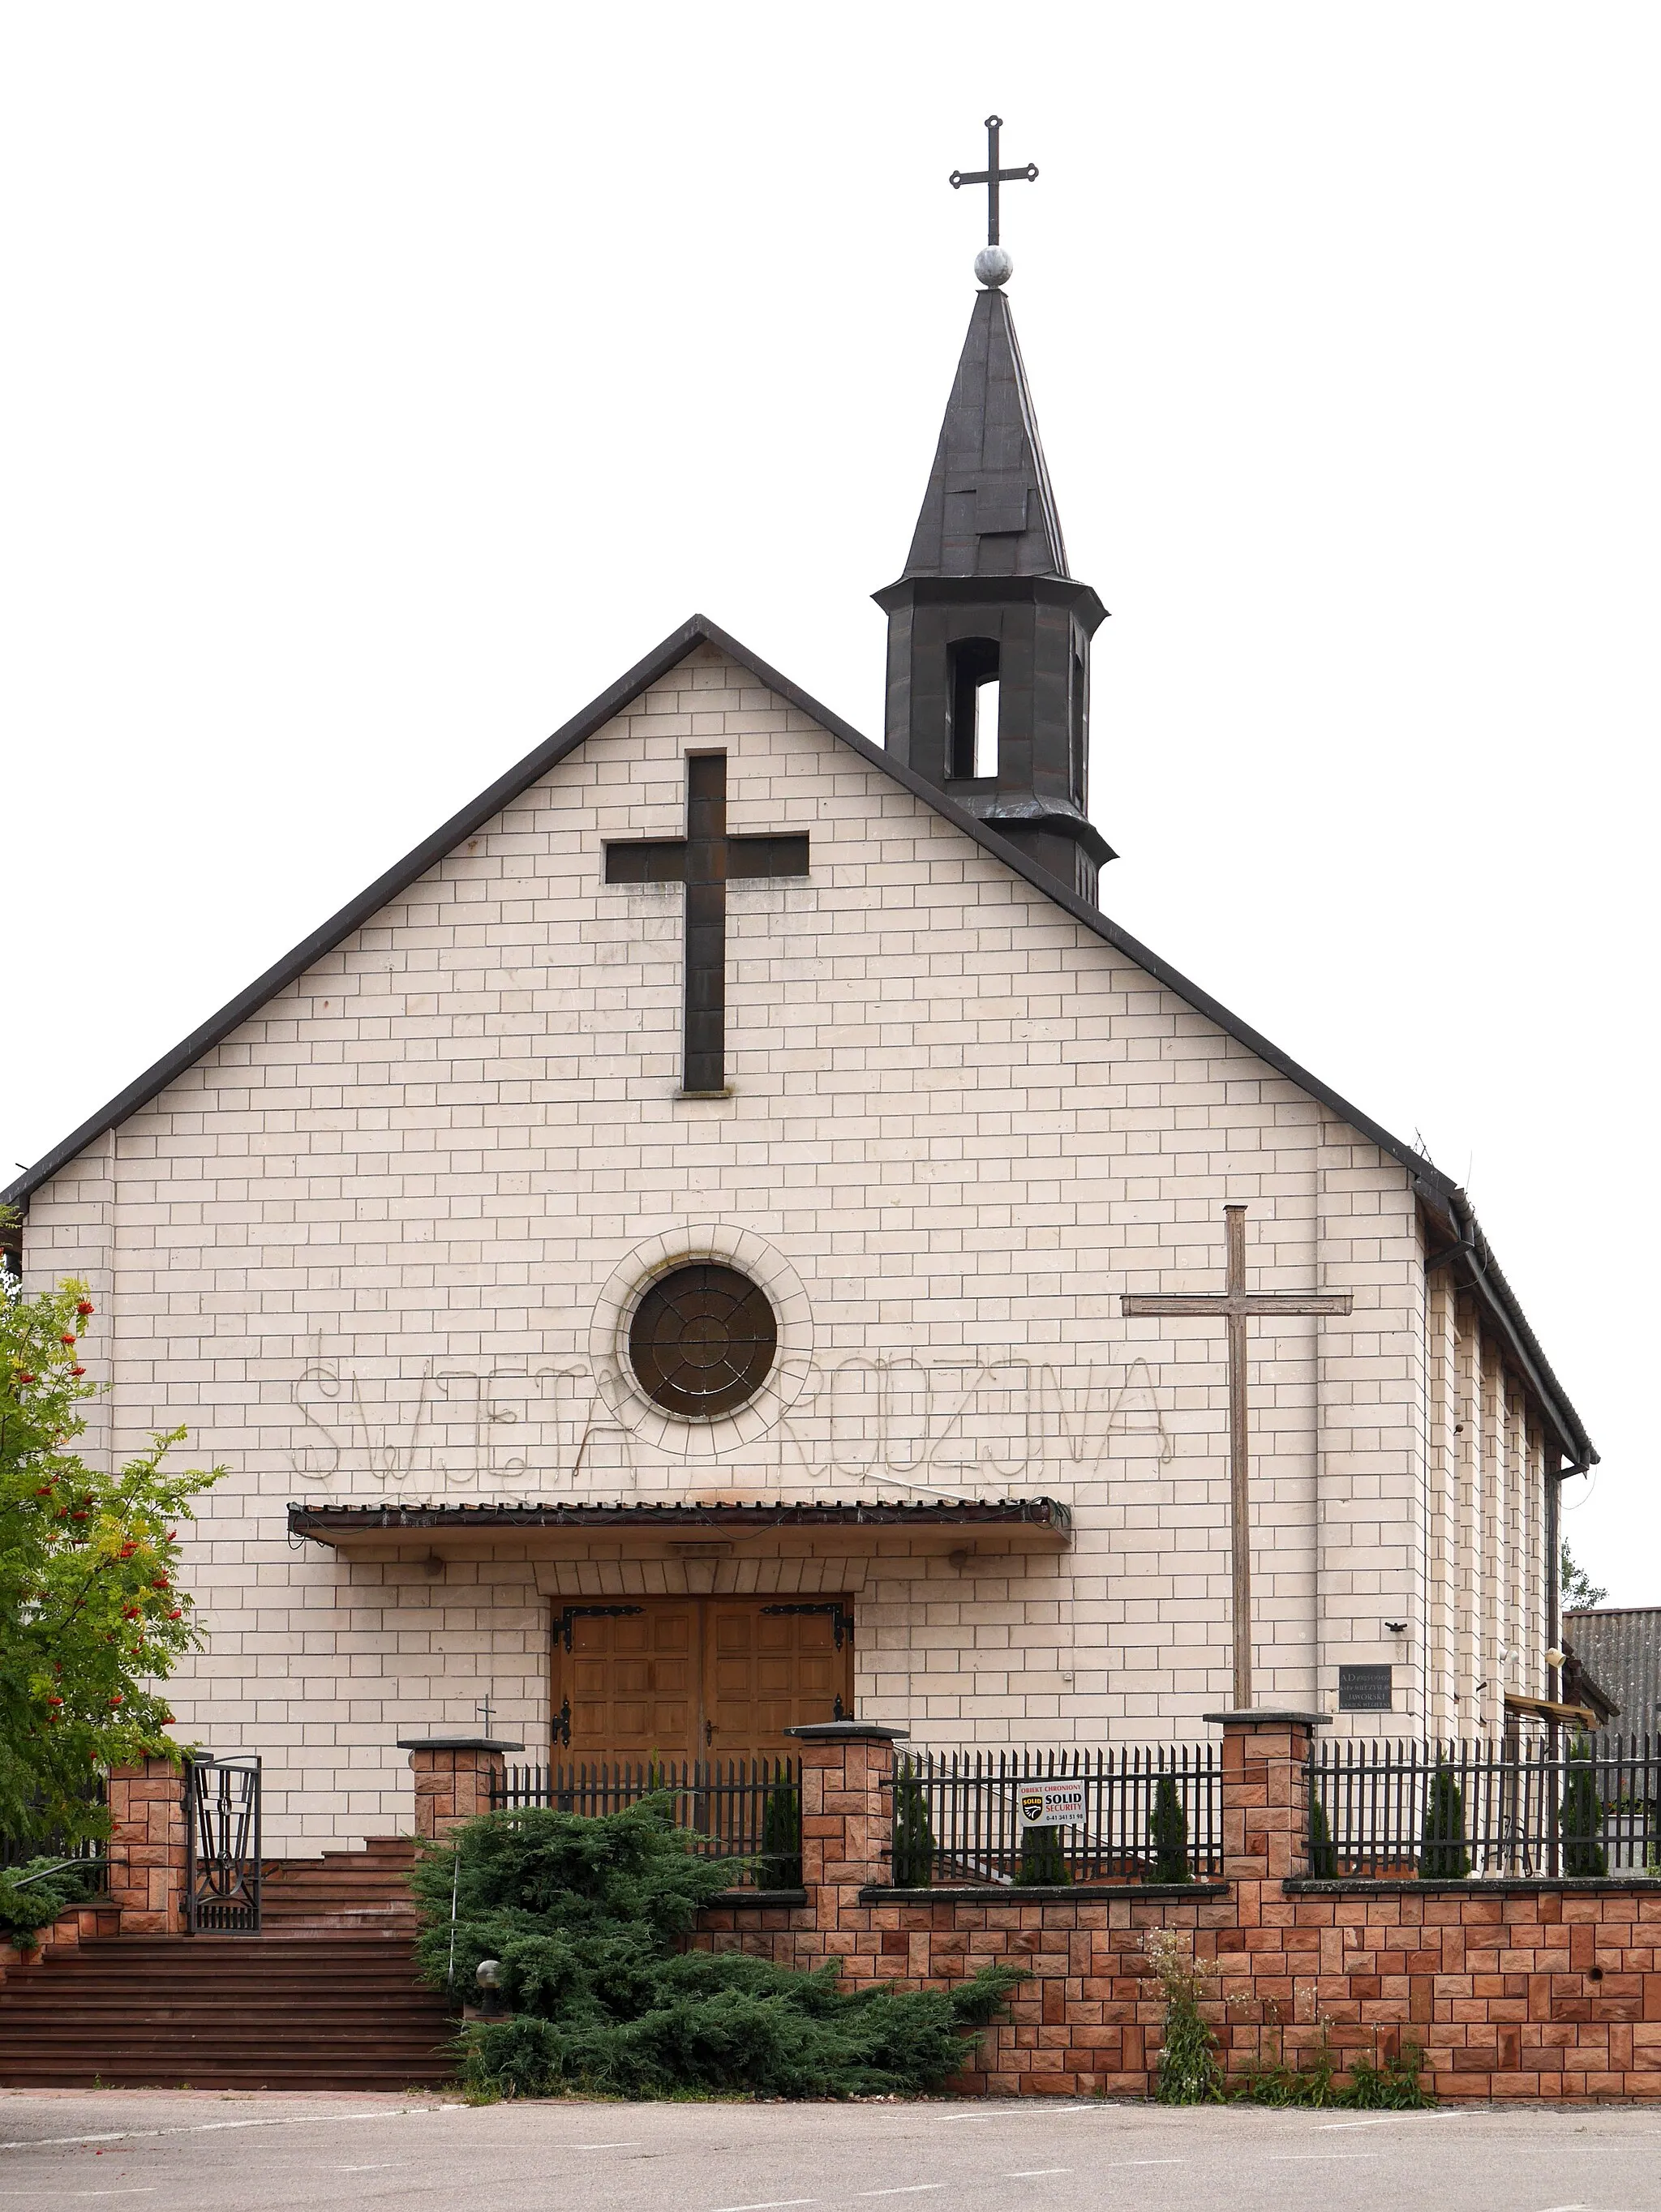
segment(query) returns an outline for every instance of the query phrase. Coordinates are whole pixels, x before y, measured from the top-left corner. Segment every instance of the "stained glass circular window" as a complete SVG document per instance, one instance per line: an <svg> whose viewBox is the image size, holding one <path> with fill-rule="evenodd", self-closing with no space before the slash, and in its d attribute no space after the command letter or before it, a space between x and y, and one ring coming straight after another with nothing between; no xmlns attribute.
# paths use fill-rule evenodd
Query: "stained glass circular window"
<svg viewBox="0 0 1661 2212"><path fill-rule="evenodd" d="M646 1394L666 1410L684 1416L712 1418L731 1412L753 1396L773 1367L777 1348L777 1325L771 1304L758 1285L730 1267L700 1262L676 1268L652 1284L636 1310L630 1329L630 1352L636 1376Z"/></svg>

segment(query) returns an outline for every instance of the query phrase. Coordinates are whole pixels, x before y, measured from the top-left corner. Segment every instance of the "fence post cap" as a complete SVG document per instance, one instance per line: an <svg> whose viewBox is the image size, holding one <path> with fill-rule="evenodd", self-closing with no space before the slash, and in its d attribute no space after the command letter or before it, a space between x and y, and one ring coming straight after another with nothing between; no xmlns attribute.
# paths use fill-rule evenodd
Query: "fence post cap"
<svg viewBox="0 0 1661 2212"><path fill-rule="evenodd" d="M788 1735L809 1741L891 1741L909 1738L909 1729L878 1723L858 1720L844 1720L793 1726L784 1731Z"/></svg>
<svg viewBox="0 0 1661 2212"><path fill-rule="evenodd" d="M1315 1728L1331 1724L1329 1715L1302 1709L1253 1709L1207 1713L1201 1717L1207 1723L1226 1726L1250 1723L1269 1724L1295 1724Z"/></svg>
<svg viewBox="0 0 1661 2212"><path fill-rule="evenodd" d="M524 1744L473 1735L436 1735L414 1739L399 1739L396 1747L407 1751L456 1751L465 1750L502 1753L522 1751Z"/></svg>

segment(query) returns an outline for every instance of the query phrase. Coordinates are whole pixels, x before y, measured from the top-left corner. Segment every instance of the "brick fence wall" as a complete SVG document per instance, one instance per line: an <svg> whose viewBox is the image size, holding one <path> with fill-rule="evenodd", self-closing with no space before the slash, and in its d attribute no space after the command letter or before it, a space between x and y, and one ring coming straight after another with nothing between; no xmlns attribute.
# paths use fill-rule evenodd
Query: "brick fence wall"
<svg viewBox="0 0 1661 2212"><path fill-rule="evenodd" d="M942 1984L995 1961L1021 1966L1031 1974L958 2086L970 2093L1146 2094L1151 2090L1164 2011L1140 1944L1150 1927L1182 1929L1216 1977L1208 2009L1231 2071L1281 2055L1293 2063L1326 2033L1341 2059L1392 2053L1405 2035L1425 2047L1429 2085L1439 2098L1661 2098L1661 1881L1325 1881L1308 1880L1306 1762L1312 1716L1263 1713L1217 1716L1224 1729L1224 1880L1220 1884L1013 1893L892 1890L886 1882L893 1733L850 1723L802 1732L805 1907L712 1910L703 1916L699 1943L757 1949L804 1966L840 1957L849 1983Z"/></svg>

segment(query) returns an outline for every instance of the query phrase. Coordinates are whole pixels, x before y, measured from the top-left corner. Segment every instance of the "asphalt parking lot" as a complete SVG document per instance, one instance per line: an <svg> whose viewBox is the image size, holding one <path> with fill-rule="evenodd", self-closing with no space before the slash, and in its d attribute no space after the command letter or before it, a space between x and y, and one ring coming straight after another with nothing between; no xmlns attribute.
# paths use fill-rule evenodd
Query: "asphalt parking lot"
<svg viewBox="0 0 1661 2212"><path fill-rule="evenodd" d="M939 2195L968 2212L1068 2212L1074 2206L1157 2212L1217 2206L1276 2212L1289 2204L1414 2212L1661 2212L1661 2109L1470 2109L1393 2116L1025 2101L789 2106L562 2103L466 2106L439 2097L0 2091L0 2207L28 2209L154 2199L173 2212L281 2212L281 2209L487 2203L496 2212L557 2206L564 2212L875 2212Z"/></svg>

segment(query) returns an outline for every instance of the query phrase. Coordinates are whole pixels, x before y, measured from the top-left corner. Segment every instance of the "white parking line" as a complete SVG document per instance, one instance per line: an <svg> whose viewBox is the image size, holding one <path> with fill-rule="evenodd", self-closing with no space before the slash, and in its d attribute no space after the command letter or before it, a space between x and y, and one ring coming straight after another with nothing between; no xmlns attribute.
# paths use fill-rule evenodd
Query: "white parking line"
<svg viewBox="0 0 1661 2212"><path fill-rule="evenodd" d="M1313 2131L1336 2131L1428 2119L1441 2120L1460 2116L1456 2108L1447 2108L1440 2111L1421 2111L1386 2115L1357 2122L1317 2124Z"/></svg>
<svg viewBox="0 0 1661 2212"><path fill-rule="evenodd" d="M920 2193L946 2188L947 2184L933 2184L910 2185L858 2192L861 2197L880 2197L909 2193Z"/></svg>
<svg viewBox="0 0 1661 2212"><path fill-rule="evenodd" d="M0 2142L0 2151L26 2151L45 2147L165 2137L202 2132L317 2124L319 2116L314 2111L299 2114L230 2122L192 2124L176 2127L95 2132L57 2137ZM389 2119L419 2113L465 2110L463 2106L446 2105L438 2106L391 2108L353 2113L326 2115L329 2123L375 2119Z"/></svg>
<svg viewBox="0 0 1661 2212"><path fill-rule="evenodd" d="M812 2197L787 2200L767 2200L757 2204L721 2208L717 2208L715 2212L782 2212L782 2208L806 2206L816 2203L818 2200Z"/></svg>
<svg viewBox="0 0 1661 2212"><path fill-rule="evenodd" d="M1072 2169L1060 2168L1018 2170L1005 2178L1012 2179L1045 2178L1071 2173Z"/></svg>
<svg viewBox="0 0 1661 2212"><path fill-rule="evenodd" d="M599 2151L618 2148L636 2147L638 2139L627 2139L623 2141L572 2144L566 2148L581 2151Z"/></svg>

